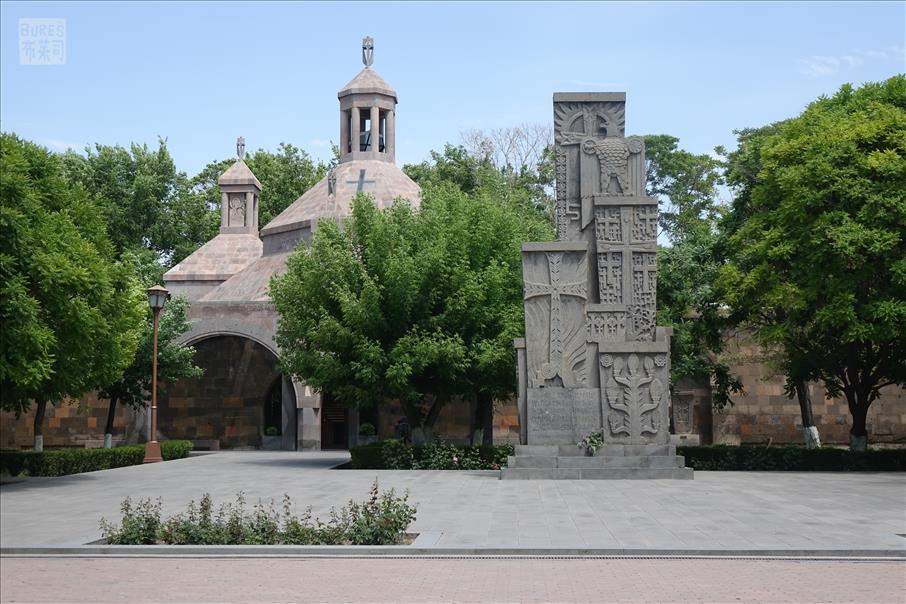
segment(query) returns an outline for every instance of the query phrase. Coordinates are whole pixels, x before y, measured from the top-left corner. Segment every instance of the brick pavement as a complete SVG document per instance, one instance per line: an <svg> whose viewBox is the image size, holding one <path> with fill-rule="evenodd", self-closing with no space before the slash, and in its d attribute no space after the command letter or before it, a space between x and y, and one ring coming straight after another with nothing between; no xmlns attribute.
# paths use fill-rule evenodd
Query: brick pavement
<svg viewBox="0 0 906 604"><path fill-rule="evenodd" d="M734 560L598 559L549 560L520 559L245 559L3 558L0 562L0 602L106 603L335 602L405 603L462 602L527 603L560 602L705 603L903 603L906 598L906 562Z"/></svg>

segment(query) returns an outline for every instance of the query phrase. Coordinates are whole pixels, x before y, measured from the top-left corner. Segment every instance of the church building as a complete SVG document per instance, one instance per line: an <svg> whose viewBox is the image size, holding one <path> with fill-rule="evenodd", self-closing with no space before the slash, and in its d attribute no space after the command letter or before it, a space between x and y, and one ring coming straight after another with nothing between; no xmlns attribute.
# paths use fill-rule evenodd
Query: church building
<svg viewBox="0 0 906 604"><path fill-rule="evenodd" d="M358 425L356 415L335 400L281 374L278 363L281 353L274 339L278 317L267 291L272 276L284 273L288 258L297 246L309 244L320 219L340 220L351 214L351 200L361 191L373 197L379 209L389 207L396 198L405 198L416 208L420 201L420 187L395 165L395 132L397 93L373 68L373 42L367 37L363 44L363 69L339 91L340 152L339 165L259 231L257 207L262 185L244 162L244 139L237 142L237 159L218 179L221 195L221 228L216 236L164 275L165 286L175 295L184 295L190 300L189 317L192 327L180 340L197 348L195 363L205 371L202 378L182 380L170 386L161 398L159 425L163 439L186 438L204 446L231 448L316 449L344 449L353 444Z"/></svg>

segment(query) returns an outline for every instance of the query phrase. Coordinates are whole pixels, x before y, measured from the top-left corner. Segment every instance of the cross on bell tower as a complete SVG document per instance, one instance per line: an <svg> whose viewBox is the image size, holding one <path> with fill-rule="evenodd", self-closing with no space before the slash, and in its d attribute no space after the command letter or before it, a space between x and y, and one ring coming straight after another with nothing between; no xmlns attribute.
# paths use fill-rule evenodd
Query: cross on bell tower
<svg viewBox="0 0 906 604"><path fill-rule="evenodd" d="M340 105L340 163L358 159L370 159L395 162L395 109L397 102L396 92L372 68L374 57L374 40L370 37L365 37L362 42L362 59L364 67L355 78L346 85L338 94Z"/></svg>

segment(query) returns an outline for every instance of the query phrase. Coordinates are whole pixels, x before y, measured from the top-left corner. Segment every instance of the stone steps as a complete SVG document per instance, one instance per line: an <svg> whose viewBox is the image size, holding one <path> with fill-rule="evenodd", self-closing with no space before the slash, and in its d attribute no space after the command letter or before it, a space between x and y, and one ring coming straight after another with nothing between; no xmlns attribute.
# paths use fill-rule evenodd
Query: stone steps
<svg viewBox="0 0 906 604"><path fill-rule="evenodd" d="M608 444L598 450L596 456L601 457L632 456L676 456L676 445L660 444L627 445L619 444ZM515 450L515 456L577 457L585 457L585 451L574 445L516 445Z"/></svg>
<svg viewBox="0 0 906 604"><path fill-rule="evenodd" d="M678 468L502 468L500 480L570 479L693 479L693 470L689 468Z"/></svg>
<svg viewBox="0 0 906 604"><path fill-rule="evenodd" d="M508 457L508 468L546 469L551 468L586 469L605 468L658 468L667 469L684 467L684 457L674 455L650 456L560 456L556 457L519 455Z"/></svg>

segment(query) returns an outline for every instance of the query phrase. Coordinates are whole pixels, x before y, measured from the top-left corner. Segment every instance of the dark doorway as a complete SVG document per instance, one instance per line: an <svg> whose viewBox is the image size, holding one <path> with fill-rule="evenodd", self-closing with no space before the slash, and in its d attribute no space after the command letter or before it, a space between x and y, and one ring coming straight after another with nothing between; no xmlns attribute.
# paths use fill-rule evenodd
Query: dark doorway
<svg viewBox="0 0 906 604"><path fill-rule="evenodd" d="M348 448L348 409L328 393L322 396L321 419L321 450L344 450Z"/></svg>

